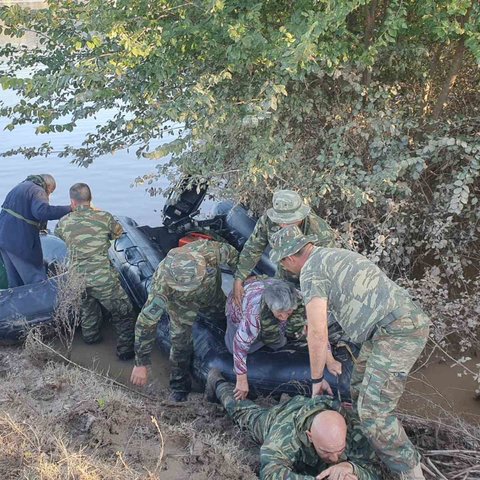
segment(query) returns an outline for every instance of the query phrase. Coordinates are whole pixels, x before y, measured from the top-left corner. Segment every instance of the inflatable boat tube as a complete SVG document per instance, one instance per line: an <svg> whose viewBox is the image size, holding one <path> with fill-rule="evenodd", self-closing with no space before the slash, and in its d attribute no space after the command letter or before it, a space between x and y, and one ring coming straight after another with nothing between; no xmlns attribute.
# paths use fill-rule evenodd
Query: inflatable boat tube
<svg viewBox="0 0 480 480"><path fill-rule="evenodd" d="M6 271L1 255L0 256L0 290L8 288L8 283Z"/></svg>
<svg viewBox="0 0 480 480"><path fill-rule="evenodd" d="M58 282L61 276L55 276L42 282L9 289L0 290L0 344L13 344L22 341L28 331L33 327L51 322L56 303ZM51 271L55 271L55 264L65 261L67 250L65 243L55 236L49 234L40 236L46 267Z"/></svg>
<svg viewBox="0 0 480 480"><path fill-rule="evenodd" d="M137 308L141 309L147 298L152 276L158 264L172 247L177 246L185 231L178 233L166 227L140 227L131 218L122 217L118 218L124 229L124 234L115 243L110 252L111 261L120 274L122 283ZM249 384L252 392L264 394L310 394L310 373L308 352L305 344L287 344L284 348L274 351L265 347L249 355L247 361ZM194 346L193 375L199 382L204 382L211 367L219 368L228 380L234 381L233 360L224 343L225 327L225 319L212 319L199 314L193 329ZM237 205L232 208L225 208L217 217L222 219L216 232L238 249L242 247L255 225L255 219L250 216L243 207ZM343 373L340 379L335 378L325 369L325 377L342 400L349 401L350 397L349 386L353 364L350 353L335 350L334 355L342 357ZM169 318L165 314L157 326L157 345L164 354L168 354L170 349ZM264 257L255 270L256 273L272 274L276 270L268 259ZM223 271L224 279L231 282L232 272Z"/></svg>

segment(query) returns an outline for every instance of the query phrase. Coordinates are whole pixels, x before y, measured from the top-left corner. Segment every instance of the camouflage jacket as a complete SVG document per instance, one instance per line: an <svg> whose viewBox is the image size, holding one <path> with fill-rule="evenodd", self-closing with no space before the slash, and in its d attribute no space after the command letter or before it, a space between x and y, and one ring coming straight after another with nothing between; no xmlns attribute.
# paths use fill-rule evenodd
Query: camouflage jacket
<svg viewBox="0 0 480 480"><path fill-rule="evenodd" d="M348 250L336 248L321 248L315 247L303 267L300 276L300 283L305 305L315 297L327 299L329 311L333 313L338 323L346 334L354 342L361 343L370 337L377 324L383 320L390 314L397 315L420 311L419 307L415 305L406 291L390 279L379 267L362 255Z"/></svg>
<svg viewBox="0 0 480 480"><path fill-rule="evenodd" d="M260 259L265 249L270 243L271 235L281 229L281 226L271 221L265 212L258 220L252 233L246 242L241 252L235 274L235 279L245 280L251 273ZM315 235L318 239L316 245L324 247L331 247L335 246L335 234L326 221L312 213L305 218L300 227L302 231L305 235Z"/></svg>
<svg viewBox="0 0 480 480"><path fill-rule="evenodd" d="M207 269L201 284L197 289L188 292L175 290L169 286L165 280L164 259L158 266L153 277L149 297L138 318L135 328L135 348L136 358L135 362L137 366L151 364L150 355L154 343L157 323L166 312L177 304L184 306L192 306L192 309L207 307L215 296L216 291L221 282L221 274L220 265L226 264L233 270L236 266L238 258L238 251L232 246L226 243L204 240L199 240L181 247L187 251L194 250L205 258Z"/></svg>
<svg viewBox="0 0 480 480"><path fill-rule="evenodd" d="M318 413L325 410L340 410L339 402L329 397L321 396L311 398L297 396L284 404L275 408L275 417L265 426L268 431L264 432L264 441L260 453L260 480L314 480L317 475L330 466L321 460L307 436L306 431L311 429L314 416ZM359 480L380 480L381 478L375 453L360 428L358 419L352 411L345 411L347 426L346 448L339 462L348 461L353 465L354 471Z"/></svg>
<svg viewBox="0 0 480 480"><path fill-rule="evenodd" d="M116 274L108 259L108 252L112 240L120 237L123 232L122 226L118 223L110 213L105 211L95 210L88 206L79 206L71 213L62 218L58 223L55 229L55 235L64 240L69 248L69 257L79 272L85 275L87 287L102 284Z"/></svg>

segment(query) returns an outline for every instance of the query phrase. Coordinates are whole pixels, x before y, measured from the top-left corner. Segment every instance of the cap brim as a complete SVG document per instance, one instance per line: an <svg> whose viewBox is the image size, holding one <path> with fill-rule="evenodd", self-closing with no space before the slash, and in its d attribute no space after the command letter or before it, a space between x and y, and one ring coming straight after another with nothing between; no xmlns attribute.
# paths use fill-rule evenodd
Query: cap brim
<svg viewBox="0 0 480 480"><path fill-rule="evenodd" d="M302 249L306 245L309 243L315 244L316 236L310 235L303 238L300 242L290 249L284 249L274 250L272 249L269 256L271 261L276 264L285 258L289 256L293 255Z"/></svg>
<svg viewBox="0 0 480 480"><path fill-rule="evenodd" d="M280 214L272 208L269 208L266 213L270 220L278 224L293 224L300 221L303 221L307 216L310 213L311 209L308 205L304 204L298 209L294 212L290 213L284 213Z"/></svg>

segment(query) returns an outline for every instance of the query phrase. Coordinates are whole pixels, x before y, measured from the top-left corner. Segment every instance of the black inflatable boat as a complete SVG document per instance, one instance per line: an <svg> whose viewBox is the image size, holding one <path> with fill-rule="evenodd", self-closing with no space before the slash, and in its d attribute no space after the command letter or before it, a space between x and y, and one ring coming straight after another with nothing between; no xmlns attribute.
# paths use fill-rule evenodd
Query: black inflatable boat
<svg viewBox="0 0 480 480"><path fill-rule="evenodd" d="M0 342L5 345L20 342L31 328L50 322L56 304L58 276L54 276L45 281L14 288L0 290ZM49 234L40 236L44 258L45 268L53 274L57 265L65 261L67 253L67 248L64 242L59 238Z"/></svg>
<svg viewBox="0 0 480 480"><path fill-rule="evenodd" d="M176 247L196 234L208 235L216 239L229 242L240 251L254 228L256 221L241 205L234 205L227 202L218 204L212 219L195 221L194 217L206 193L189 190L182 193L179 197L164 208L164 225L159 227L138 226L134 220L124 217L119 219L125 232L115 243L110 252L111 262L120 273L122 283L136 306L141 309L147 298L151 279L158 264L172 247ZM288 344L283 349L275 351L264 348L248 356L247 363L250 389L254 392L264 394L297 393L309 393L310 372L308 351L305 344ZM211 367L219 368L228 380L235 381L232 356L227 350L224 343L225 325L224 320L208 318L200 314L193 328L194 348L193 373L197 380L204 382ZM353 366L350 354L345 348L340 347L334 351L334 356L343 362L343 373L340 379L333 377L326 369L325 376L338 396L345 401L350 400L349 385ZM157 325L157 344L163 353L168 354L170 347L169 320L166 314ZM256 268L255 273L273 275L275 269L265 253ZM233 282L232 272L223 270L224 289L229 290Z"/></svg>

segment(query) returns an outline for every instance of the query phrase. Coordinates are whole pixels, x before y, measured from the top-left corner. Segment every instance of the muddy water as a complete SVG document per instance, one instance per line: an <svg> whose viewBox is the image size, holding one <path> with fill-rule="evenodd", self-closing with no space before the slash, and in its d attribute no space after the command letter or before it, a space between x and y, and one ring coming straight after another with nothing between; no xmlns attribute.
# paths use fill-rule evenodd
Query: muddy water
<svg viewBox="0 0 480 480"><path fill-rule="evenodd" d="M472 423L480 425L480 400L476 400L474 392L478 386L472 375L463 375L460 367L451 367L451 361L446 361L436 357L425 367L411 375L407 383L407 387L399 406L399 410L408 414L422 416L433 419L439 419L451 423L456 421L453 415L457 415ZM72 360L84 366L106 374L120 382L129 385L129 378L134 361L123 362L118 360L115 354L115 336L111 326L105 326L104 333L105 339L102 344L94 345L85 345L78 334L75 339L72 356ZM152 366L150 379L153 383L150 391L168 387L169 365L167 356L162 354L155 348L152 357ZM475 371L475 365L480 362L480 359L474 359L465 365Z"/></svg>

